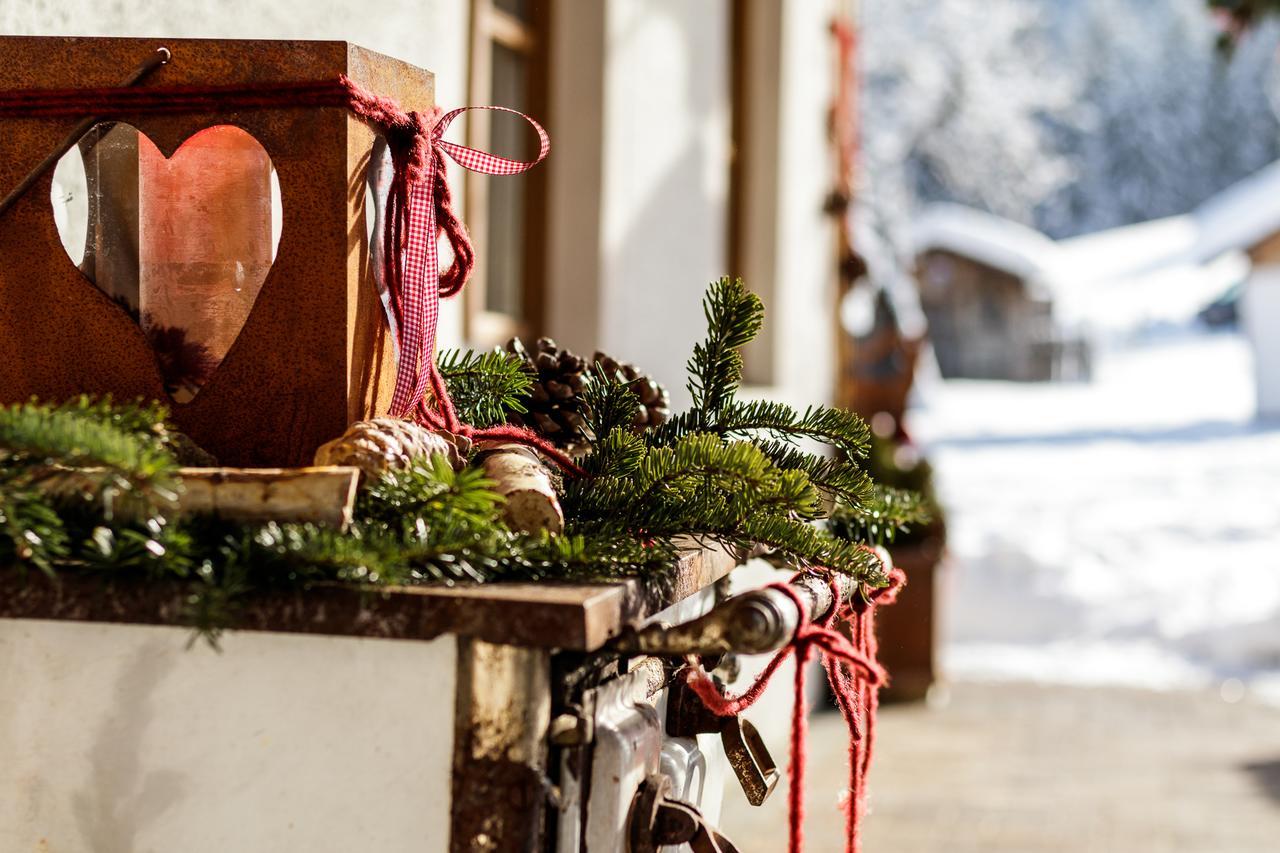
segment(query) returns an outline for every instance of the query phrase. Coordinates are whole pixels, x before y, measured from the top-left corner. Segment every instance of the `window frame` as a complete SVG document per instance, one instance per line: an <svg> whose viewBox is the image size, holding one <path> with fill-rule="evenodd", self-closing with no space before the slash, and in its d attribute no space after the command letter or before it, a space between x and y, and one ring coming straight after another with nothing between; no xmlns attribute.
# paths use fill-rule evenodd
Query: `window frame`
<svg viewBox="0 0 1280 853"><path fill-rule="evenodd" d="M477 264L464 295L464 337L475 347L497 346L513 336L534 337L544 333L546 321L547 169L537 168L516 177L498 180L525 180L523 257L519 260L523 269L520 317L487 309L488 272L484 252L487 245L490 221L488 197L490 177L466 172L464 192L468 223L477 251ZM541 122L548 113L551 0L529 0L530 13L527 22L497 7L494 0L472 0L469 69L469 104L491 105L493 48L496 44L521 54L529 64L527 102L530 115ZM490 150L492 111L476 110L467 115L466 145L482 150Z"/></svg>

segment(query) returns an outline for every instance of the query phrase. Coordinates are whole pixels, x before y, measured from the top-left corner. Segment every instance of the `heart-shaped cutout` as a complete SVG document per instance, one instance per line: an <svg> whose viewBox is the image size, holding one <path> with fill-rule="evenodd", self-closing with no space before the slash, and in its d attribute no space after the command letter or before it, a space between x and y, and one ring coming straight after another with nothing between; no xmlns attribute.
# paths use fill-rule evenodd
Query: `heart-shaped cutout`
<svg viewBox="0 0 1280 853"><path fill-rule="evenodd" d="M242 129L228 125L211 126L191 136L167 159L145 134L126 124L102 123L92 128L60 161L54 173L52 196L55 220L64 246L83 274L137 320L155 354L167 392L178 403L191 401L218 368L242 330L275 258L281 231L280 189L268 154L259 142Z"/></svg>

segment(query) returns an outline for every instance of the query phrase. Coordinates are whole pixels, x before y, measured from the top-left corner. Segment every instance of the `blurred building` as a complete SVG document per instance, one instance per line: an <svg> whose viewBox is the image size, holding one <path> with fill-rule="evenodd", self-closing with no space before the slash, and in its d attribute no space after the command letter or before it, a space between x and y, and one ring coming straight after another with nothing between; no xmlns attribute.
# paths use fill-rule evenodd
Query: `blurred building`
<svg viewBox="0 0 1280 853"><path fill-rule="evenodd" d="M947 203L930 206L916 221L911 234L921 301L938 365L944 378L963 378L1038 381L1079 376L1087 372L1087 349L1082 339L1071 334L1054 311L1053 269L1057 248L1053 241L1031 228L976 210Z"/></svg>
<svg viewBox="0 0 1280 853"><path fill-rule="evenodd" d="M598 347L641 365L683 394L684 363L705 326L699 302L707 283L724 274L742 275L769 305L768 329L747 356L748 381L788 400L828 401L834 385L835 296L833 238L821 205L831 183L826 121L835 78L833 41L828 29L839 0L749 3L738 0L347 0L119 0L37 0L0 6L0 31L11 34L304 39L344 39L435 71L438 102L445 107L496 103L524 110L545 123L553 143L548 163L521 177L493 179L451 171L480 254L476 277L463 296L444 305L442 345L492 345L513 334L548 335L587 354ZM451 127L450 138L515 156L527 152L532 136L516 121L471 112Z"/></svg>

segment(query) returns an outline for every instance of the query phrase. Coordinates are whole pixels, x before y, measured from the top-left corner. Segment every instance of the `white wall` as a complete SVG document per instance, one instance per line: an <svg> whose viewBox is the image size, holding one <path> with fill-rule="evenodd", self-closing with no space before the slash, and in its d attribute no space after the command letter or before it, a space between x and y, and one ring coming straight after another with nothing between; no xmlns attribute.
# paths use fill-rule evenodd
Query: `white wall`
<svg viewBox="0 0 1280 853"><path fill-rule="evenodd" d="M72 35L85 36L344 40L400 59L435 72L438 103L447 108L467 103L470 0L204 0L13 0L0 3L0 33L7 35ZM442 345L449 345L461 339L461 303L455 299L444 304L441 316ZM463 197L461 171L454 166L450 176L460 206ZM465 139L465 121L461 119L451 127L449 137L459 141Z"/></svg>
<svg viewBox="0 0 1280 853"><path fill-rule="evenodd" d="M831 401L836 375L835 352L835 236L830 218L822 213L823 202L833 185L834 170L827 134L827 116L833 94L835 68L834 41L828 30L836 3L832 0L791 0L784 5L781 34L778 219L776 232L778 265L773 283L768 319L775 325L772 378L778 397L796 404Z"/></svg>
<svg viewBox="0 0 1280 853"><path fill-rule="evenodd" d="M699 303L708 283L729 272L727 254L730 105L730 17L726 0L561 0L553 33L552 130L549 330L562 344L588 352L598 346L643 367L671 386L677 407L686 403L684 363L706 327ZM833 0L791 0L782 4L749 7L758 19L747 61L756 64L748 97L755 116L748 186L746 283L766 297L770 336L753 354L752 374L770 383L766 394L804 403L830 400L833 390L834 265L831 226L820 209L831 182L825 123L832 82L830 23Z"/></svg>
<svg viewBox="0 0 1280 853"><path fill-rule="evenodd" d="M1257 413L1260 418L1270 420L1280 419L1280 265L1261 265L1255 267L1245 287L1241 304L1243 325L1251 344L1254 360L1257 400Z"/></svg>
<svg viewBox="0 0 1280 853"><path fill-rule="evenodd" d="M448 849L457 647L452 635L425 642L241 632L226 634L221 655L200 642L188 650L189 629L0 618L0 850L57 853L132 853L136 851L181 851L185 853L413 853Z"/></svg>
<svg viewBox="0 0 1280 853"><path fill-rule="evenodd" d="M729 120L729 21L727 0L567 0L558 5L553 35L552 152L549 330L563 344L589 352L598 347L638 364L669 384L683 398L684 363L704 327L699 301L707 283L726 272Z"/></svg>

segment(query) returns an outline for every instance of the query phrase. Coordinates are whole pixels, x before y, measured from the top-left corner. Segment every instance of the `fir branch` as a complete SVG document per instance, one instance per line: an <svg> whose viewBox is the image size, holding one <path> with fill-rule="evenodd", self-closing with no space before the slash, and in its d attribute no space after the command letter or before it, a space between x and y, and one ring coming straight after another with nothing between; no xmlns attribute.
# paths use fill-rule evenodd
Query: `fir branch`
<svg viewBox="0 0 1280 853"><path fill-rule="evenodd" d="M760 298L747 290L741 280L725 277L712 284L703 300L704 312L708 325L708 338L696 346L688 365L689 378L688 387L693 400L692 412L713 416L731 400L742 377L743 363L740 349L755 338L763 324L764 308Z"/></svg>
<svg viewBox="0 0 1280 853"><path fill-rule="evenodd" d="M515 355L498 351L482 352L454 350L444 350L437 357L438 368L447 385L459 415L463 421L482 428L504 423L511 412L522 413L526 411L522 402L531 392L533 379L523 361Z"/></svg>
<svg viewBox="0 0 1280 853"><path fill-rule="evenodd" d="M596 365L587 375L582 395L583 406L590 438L603 438L609 436L614 430L626 428L631 429L640 406L639 398L628 385L614 381L608 377L600 366Z"/></svg>
<svg viewBox="0 0 1280 853"><path fill-rule="evenodd" d="M872 495L860 504L839 504L832 513L827 525L835 537L852 542L865 542L881 545L891 544L898 534L910 532L914 525L927 525L933 518L927 500L920 493L876 485Z"/></svg>
<svg viewBox="0 0 1280 853"><path fill-rule="evenodd" d="M592 447L591 452L579 462L588 477L583 483L594 482L598 477L625 478L631 476L645 459L648 449L643 437L627 427L618 427L608 432L603 440L595 443Z"/></svg>
<svg viewBox="0 0 1280 853"><path fill-rule="evenodd" d="M13 565L21 569L29 563L51 578L55 577L55 565L69 555L71 540L56 509L43 494L33 490L9 488L7 483L0 483L0 566Z"/></svg>
<svg viewBox="0 0 1280 853"><path fill-rule="evenodd" d="M18 468L58 466L66 468L103 469L104 483L109 475L121 475L118 479L144 482L155 488L172 488L172 479L177 466L172 456L164 447L158 434L151 437L135 428L144 415L138 412L123 411L112 417L106 417L98 406L82 398L77 403L57 408L33 402L0 408L0 455L9 473Z"/></svg>
<svg viewBox="0 0 1280 853"><path fill-rule="evenodd" d="M358 500L355 517L363 523L408 524L416 527L419 522L434 522L438 530L442 523L446 526L476 527L491 524L497 520L503 498L493 490L494 483L484 475L482 469L470 467L456 473L442 455L433 455L417 459L407 468L390 472L368 484Z"/></svg>
<svg viewBox="0 0 1280 853"><path fill-rule="evenodd" d="M801 471L806 475L816 489L830 502L839 502L858 505L872 498L874 488L870 476L856 465L840 458L823 456L806 452L787 442L766 440L755 442L761 450L779 469Z"/></svg>

